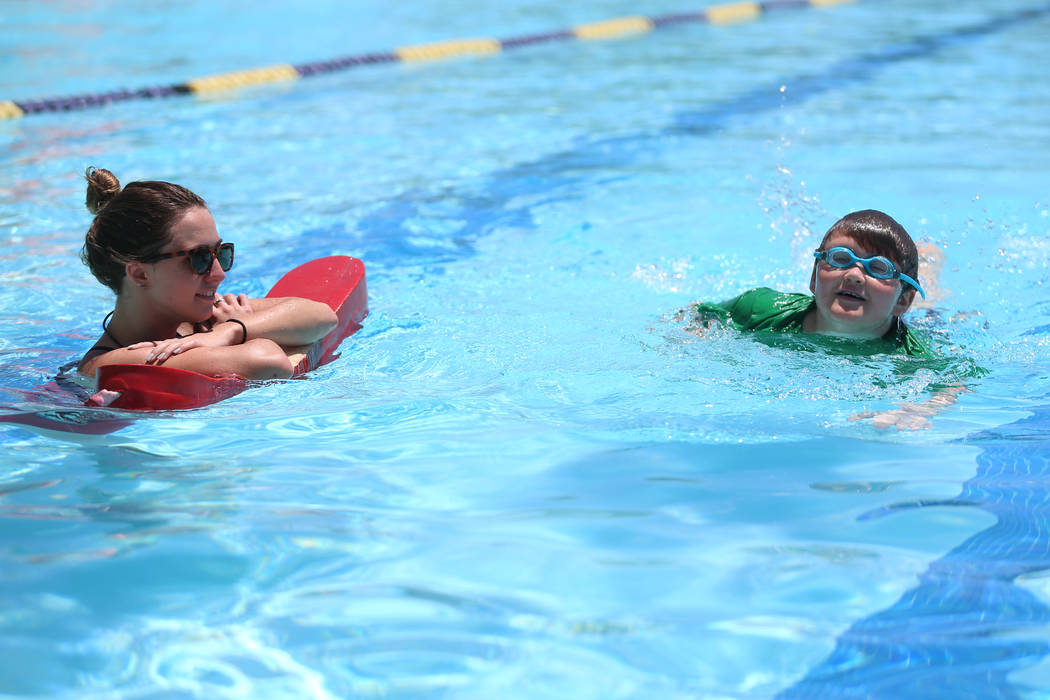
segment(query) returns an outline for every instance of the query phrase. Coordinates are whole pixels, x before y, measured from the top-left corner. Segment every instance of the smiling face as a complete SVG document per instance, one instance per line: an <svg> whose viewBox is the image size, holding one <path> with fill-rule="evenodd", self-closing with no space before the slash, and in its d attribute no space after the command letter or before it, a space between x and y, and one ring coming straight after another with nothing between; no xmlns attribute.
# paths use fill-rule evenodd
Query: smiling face
<svg viewBox="0 0 1050 700"><path fill-rule="evenodd" d="M812 332L829 334L880 337L889 330L895 317L906 312L914 297L914 291L906 290L902 292L902 282L897 279L878 279L866 274L862 265L858 263L846 268L835 268L822 261L817 261L811 278L810 289L816 299L816 309L809 324ZM877 255L846 234L831 234L820 248L825 251L837 246L849 248L861 259Z"/></svg>
<svg viewBox="0 0 1050 700"><path fill-rule="evenodd" d="M199 322L208 319L212 315L216 290L225 276L217 260L213 259L208 272L202 275L197 274L191 269L188 257L180 256L142 265L140 274L144 276L141 285L156 311L175 322ZM193 207L177 220L170 230L170 240L159 253L164 253L188 250L203 245L214 247L220 240L215 223L209 211L202 207Z"/></svg>

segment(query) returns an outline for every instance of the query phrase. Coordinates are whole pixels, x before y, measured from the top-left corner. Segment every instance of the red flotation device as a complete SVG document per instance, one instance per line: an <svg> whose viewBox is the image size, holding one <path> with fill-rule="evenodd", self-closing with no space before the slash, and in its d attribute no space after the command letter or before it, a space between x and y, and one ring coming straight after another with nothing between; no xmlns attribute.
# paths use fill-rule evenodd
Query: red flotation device
<svg viewBox="0 0 1050 700"><path fill-rule="evenodd" d="M239 393L247 388L247 382L241 378L208 376L194 371L144 364L114 364L101 367L96 376L98 392L88 400L87 405L136 410L168 410L196 408L211 404ZM288 272L270 290L266 297L301 297L328 304L336 313L339 322L332 331L311 346L305 356L294 369L294 375L299 375L329 362L337 357L337 349L345 338L358 330L368 311L364 264L359 259L347 256L330 256L310 261ZM105 391L119 394L115 399Z"/></svg>

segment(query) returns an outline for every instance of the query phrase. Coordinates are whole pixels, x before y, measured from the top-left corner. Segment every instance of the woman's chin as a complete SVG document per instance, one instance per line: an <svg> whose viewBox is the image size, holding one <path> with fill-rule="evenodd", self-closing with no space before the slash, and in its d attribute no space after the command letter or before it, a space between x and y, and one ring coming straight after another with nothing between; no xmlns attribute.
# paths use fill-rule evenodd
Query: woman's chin
<svg viewBox="0 0 1050 700"><path fill-rule="evenodd" d="M205 303L198 299L194 306L194 311L191 319L187 319L192 323L201 323L211 318L214 311L214 306L212 302Z"/></svg>

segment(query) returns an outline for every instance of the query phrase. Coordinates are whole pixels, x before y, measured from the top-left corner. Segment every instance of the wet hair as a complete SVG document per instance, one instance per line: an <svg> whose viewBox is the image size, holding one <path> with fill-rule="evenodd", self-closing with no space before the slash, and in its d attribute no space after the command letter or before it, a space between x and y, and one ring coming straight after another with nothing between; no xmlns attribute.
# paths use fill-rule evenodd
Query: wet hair
<svg viewBox="0 0 1050 700"><path fill-rule="evenodd" d="M171 240L171 228L189 210L197 207L208 208L203 199L182 186L162 181L138 181L129 183L122 188L117 178L110 171L90 166L85 173L87 183L86 206L95 217L86 235L81 258L98 280L119 295L124 277L126 263L147 259L156 254Z"/></svg>
<svg viewBox="0 0 1050 700"><path fill-rule="evenodd" d="M901 273L917 279L919 257L915 243L905 229L890 216L882 212L868 209L850 213L840 219L827 231L818 249L823 250L829 238L836 234L848 236L873 253L888 258L898 267Z"/></svg>

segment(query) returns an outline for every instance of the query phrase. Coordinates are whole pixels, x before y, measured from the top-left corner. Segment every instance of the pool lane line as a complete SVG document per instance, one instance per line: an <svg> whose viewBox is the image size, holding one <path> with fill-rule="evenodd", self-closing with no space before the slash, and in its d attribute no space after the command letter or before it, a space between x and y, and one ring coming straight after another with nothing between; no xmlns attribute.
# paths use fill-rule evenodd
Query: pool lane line
<svg viewBox="0 0 1050 700"><path fill-rule="evenodd" d="M819 70L781 75L736 95L691 109L673 111L661 126L612 135L598 133L582 135L565 148L507 165L487 174L483 181L448 185L426 185L381 197L355 216L352 224L341 222L306 230L307 250L321 248L344 249L350 240L362 259L412 259L436 266L475 255L474 244L496 230L537 228L534 212L536 206L576 201L584 193L636 171L640 160L648 159L680 138L695 139L716 137L719 133L785 110L798 110L821 96L851 90L877 79L882 72L931 59L951 49L961 50L1006 31L1050 17L1050 1L1040 5L908 37L880 46L866 48L828 64L802 61L804 66ZM436 200L454 203L440 215L443 221L462 221L446 238L421 240L414 222L432 215L420 204ZM982 86L974 85L975 94L981 94Z"/></svg>
<svg viewBox="0 0 1050 700"><path fill-rule="evenodd" d="M715 5L700 11L654 17L630 16L582 24L566 30L546 32L507 39L479 38L441 41L397 48L392 51L345 57L296 65L281 64L204 76L174 85L95 93L73 96L24 101L0 100L0 119L15 119L34 114L71 111L104 106L124 101L166 98L184 95L204 95L235 91L247 87L288 82L311 76L345 70L366 65L405 62L435 61L470 56L483 56L554 41L577 40L587 41L617 39L651 32L656 29L688 23L729 24L754 20L766 13L782 9L830 6L851 3L857 0L767 0L760 2L734 2Z"/></svg>

